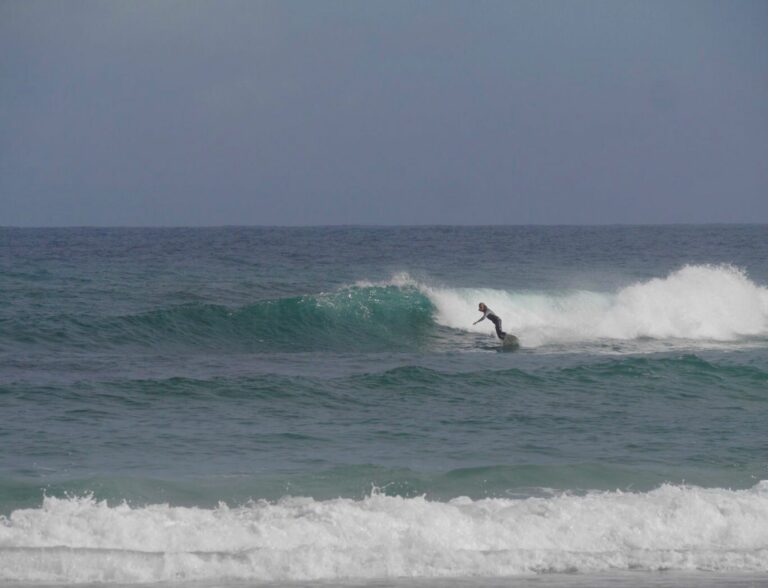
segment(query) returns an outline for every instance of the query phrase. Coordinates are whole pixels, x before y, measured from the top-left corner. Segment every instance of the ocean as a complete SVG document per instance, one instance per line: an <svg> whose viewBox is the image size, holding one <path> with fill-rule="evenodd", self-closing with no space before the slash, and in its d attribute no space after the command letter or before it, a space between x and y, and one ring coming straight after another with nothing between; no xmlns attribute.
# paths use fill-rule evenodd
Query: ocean
<svg viewBox="0 0 768 588"><path fill-rule="evenodd" d="M7 586L69 585L254 586L749 586L768 585L768 226L506 227L118 228L0 229L0 584ZM476 324L479 301L488 304L522 345L515 351L501 348L489 320Z"/></svg>

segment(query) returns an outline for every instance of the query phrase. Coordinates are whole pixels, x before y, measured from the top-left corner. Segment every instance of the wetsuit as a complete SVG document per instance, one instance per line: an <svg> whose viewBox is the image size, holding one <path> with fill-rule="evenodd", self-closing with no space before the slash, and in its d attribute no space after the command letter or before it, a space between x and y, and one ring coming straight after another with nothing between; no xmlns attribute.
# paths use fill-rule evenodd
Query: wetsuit
<svg viewBox="0 0 768 588"><path fill-rule="evenodd" d="M482 317L477 321L473 324L476 324L483 320L487 318L489 320L494 324L497 336L501 339L505 338L506 334L501 328L502 322L500 318L490 309L487 306Z"/></svg>

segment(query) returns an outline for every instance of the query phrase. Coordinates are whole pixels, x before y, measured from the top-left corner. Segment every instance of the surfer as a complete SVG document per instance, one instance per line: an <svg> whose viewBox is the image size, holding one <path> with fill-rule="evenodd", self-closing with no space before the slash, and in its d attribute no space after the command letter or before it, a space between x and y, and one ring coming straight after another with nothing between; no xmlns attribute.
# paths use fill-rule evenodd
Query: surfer
<svg viewBox="0 0 768 588"><path fill-rule="evenodd" d="M481 312L483 312L483 316L472 324L474 325L478 323L487 318L489 320L494 324L497 336L503 341L506 335L506 334L501 328L502 322L500 318L490 309L483 303L481 302L478 309Z"/></svg>

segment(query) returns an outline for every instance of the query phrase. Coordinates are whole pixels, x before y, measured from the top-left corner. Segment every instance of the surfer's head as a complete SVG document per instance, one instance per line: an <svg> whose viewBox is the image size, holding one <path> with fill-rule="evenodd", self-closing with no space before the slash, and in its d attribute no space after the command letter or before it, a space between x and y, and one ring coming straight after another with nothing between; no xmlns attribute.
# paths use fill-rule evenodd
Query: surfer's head
<svg viewBox="0 0 768 588"><path fill-rule="evenodd" d="M487 307L486 307L485 303L481 302L479 304L479 311L483 312L485 311Z"/></svg>

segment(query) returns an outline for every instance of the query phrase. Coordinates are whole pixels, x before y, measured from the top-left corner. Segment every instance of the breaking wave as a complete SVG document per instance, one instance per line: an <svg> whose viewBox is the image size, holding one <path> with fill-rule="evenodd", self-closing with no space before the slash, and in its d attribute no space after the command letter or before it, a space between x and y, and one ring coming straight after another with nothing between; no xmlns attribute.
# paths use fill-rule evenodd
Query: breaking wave
<svg viewBox="0 0 768 588"><path fill-rule="evenodd" d="M492 327L486 322L471 326L478 317L477 302L484 301L503 318L505 329L518 335L525 347L604 341L629 341L647 339L727 342L768 336L768 288L752 282L743 270L730 266L690 265L663 277L635 283L613 292L582 291L540 292L432 286L401 274L384 283L361 282L334 292L259 301L236 309L214 304L187 304L135 314L111 317L63 316L32 325L25 323L7 324L2 336L25 342L89 346L139 344L145 346L179 345L229 349L233 347L254 351L305 351L310 350L369 351L418 349L451 339L444 335L460 331L490 334Z"/></svg>
<svg viewBox="0 0 768 588"><path fill-rule="evenodd" d="M690 265L663 277L631 284L613 293L582 291L554 293L512 292L488 289L448 289L421 287L433 303L437 322L453 328L485 332L491 330L488 325L469 326L477 317L476 304L482 300L504 319L504 328L515 332L527 347L553 343L585 342L598 340L679 339L694 341L733 341L750 337L768 336L768 289L751 281L743 270L730 266Z"/></svg>

